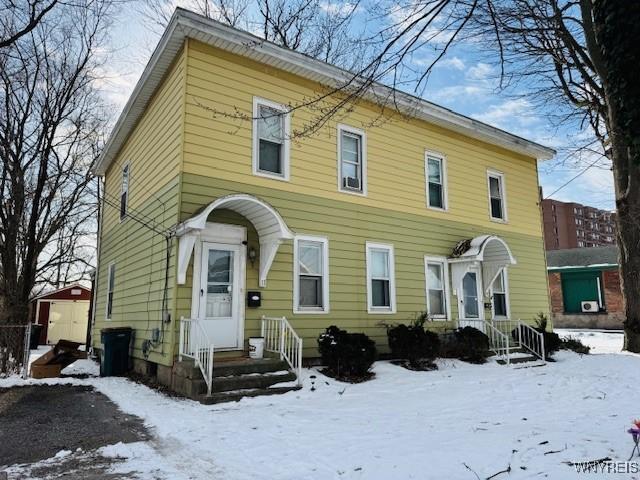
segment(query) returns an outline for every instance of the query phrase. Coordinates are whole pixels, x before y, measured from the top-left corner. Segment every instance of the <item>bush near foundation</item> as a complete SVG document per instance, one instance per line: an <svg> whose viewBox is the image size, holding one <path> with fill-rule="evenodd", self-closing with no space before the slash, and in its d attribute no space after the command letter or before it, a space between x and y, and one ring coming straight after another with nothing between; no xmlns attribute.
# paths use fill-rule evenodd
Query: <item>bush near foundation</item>
<svg viewBox="0 0 640 480"><path fill-rule="evenodd" d="M369 371L377 356L376 343L363 333L350 333L335 326L330 326L318 337L318 346L322 362L327 368L322 372L336 379L353 383L365 381L373 377L373 373Z"/></svg>
<svg viewBox="0 0 640 480"><path fill-rule="evenodd" d="M427 313L423 313L414 320L410 325L402 324L387 327L388 342L393 358L399 360L401 365L412 370L433 370L438 368L434 362L440 351L440 337L435 333L424 329L424 325L428 317Z"/></svg>

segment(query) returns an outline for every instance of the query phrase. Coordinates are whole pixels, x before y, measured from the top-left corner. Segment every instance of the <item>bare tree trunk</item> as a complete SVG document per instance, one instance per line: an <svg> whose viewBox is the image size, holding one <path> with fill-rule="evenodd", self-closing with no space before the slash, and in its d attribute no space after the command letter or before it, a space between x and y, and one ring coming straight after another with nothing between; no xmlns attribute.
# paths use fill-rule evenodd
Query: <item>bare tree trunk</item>
<svg viewBox="0 0 640 480"><path fill-rule="evenodd" d="M620 2L616 0L593 0L592 5L596 42L602 64L599 70L605 92L609 123L610 153L613 163L616 196L618 231L617 236L620 249L620 270L626 317L625 324L625 349L634 352L640 352L640 83L638 79L640 64L640 49L637 42L640 37L640 2Z"/></svg>

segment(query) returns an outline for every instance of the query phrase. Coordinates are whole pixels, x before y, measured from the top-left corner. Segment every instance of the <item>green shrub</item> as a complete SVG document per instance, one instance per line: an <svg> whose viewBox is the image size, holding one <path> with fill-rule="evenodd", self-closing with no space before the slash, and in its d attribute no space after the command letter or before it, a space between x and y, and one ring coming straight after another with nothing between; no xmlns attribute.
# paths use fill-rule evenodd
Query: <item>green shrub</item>
<svg viewBox="0 0 640 480"><path fill-rule="evenodd" d="M363 333L350 333L335 326L330 326L318 337L318 346L322 361L326 368L323 372L337 379L352 382L357 382L369 379L372 375L370 369L377 356L376 343Z"/></svg>
<svg viewBox="0 0 640 480"><path fill-rule="evenodd" d="M563 341L560 339L559 335L551 331L547 331L548 319L544 313L540 312L535 318L536 325L535 329L543 334L545 351L545 356L547 361L553 361L552 357L554 353L560 350Z"/></svg>
<svg viewBox="0 0 640 480"><path fill-rule="evenodd" d="M570 337L569 338L561 339L561 343L560 348L564 350L568 350L573 351L579 354L589 354L591 347L583 344L579 339Z"/></svg>
<svg viewBox="0 0 640 480"><path fill-rule="evenodd" d="M452 334L447 334L442 337L443 341L441 349L441 355L450 358L457 358L470 363L480 364L485 363L487 358L492 355L489 349L489 338L481 331L472 327L469 326L455 330Z"/></svg>
<svg viewBox="0 0 640 480"><path fill-rule="evenodd" d="M424 329L424 324L427 318L426 314L422 314L410 325L401 324L387 328L388 343L393 357L397 359L406 360L405 367L415 370L430 370L438 368L433 362L439 353L440 347L440 340L437 334Z"/></svg>

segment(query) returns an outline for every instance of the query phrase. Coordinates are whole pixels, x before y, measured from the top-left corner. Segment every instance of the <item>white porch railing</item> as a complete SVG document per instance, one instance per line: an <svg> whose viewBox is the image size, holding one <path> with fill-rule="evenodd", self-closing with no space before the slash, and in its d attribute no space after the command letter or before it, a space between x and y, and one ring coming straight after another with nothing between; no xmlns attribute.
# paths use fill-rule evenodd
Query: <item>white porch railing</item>
<svg viewBox="0 0 640 480"><path fill-rule="evenodd" d="M523 349L529 352L535 356L541 361L545 362L545 356L544 335L529 325L519 320L505 319L492 319L490 320L463 320L459 321L458 325L462 324L471 326L484 332L489 338L490 348L496 355L500 356L509 364L513 350Z"/></svg>
<svg viewBox="0 0 640 480"><path fill-rule="evenodd" d="M288 321L285 317L270 317L262 316L261 335L265 341L265 351L279 354L281 359L285 360L296 374L298 385L301 385L302 361L302 340L293 329Z"/></svg>
<svg viewBox="0 0 640 480"><path fill-rule="evenodd" d="M196 319L189 319L182 317L180 321L179 360L185 357L192 358L195 364L199 367L207 386L207 395L211 395L212 389L214 361L214 346L213 342L209 340L206 332L199 321Z"/></svg>

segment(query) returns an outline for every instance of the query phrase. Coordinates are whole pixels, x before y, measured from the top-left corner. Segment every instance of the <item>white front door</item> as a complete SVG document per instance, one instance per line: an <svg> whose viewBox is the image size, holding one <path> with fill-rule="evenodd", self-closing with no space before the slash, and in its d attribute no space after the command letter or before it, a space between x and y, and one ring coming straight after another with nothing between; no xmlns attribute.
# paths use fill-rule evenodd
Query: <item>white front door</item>
<svg viewBox="0 0 640 480"><path fill-rule="evenodd" d="M216 349L230 350L243 348L243 328L242 315L244 282L242 264L241 245L232 245L206 242L202 244L199 313L198 317L213 344Z"/></svg>
<svg viewBox="0 0 640 480"><path fill-rule="evenodd" d="M483 330L483 325L481 321L484 317L484 305L482 293L480 269L473 267L466 272L461 281L459 300L459 309L460 327L471 326Z"/></svg>

